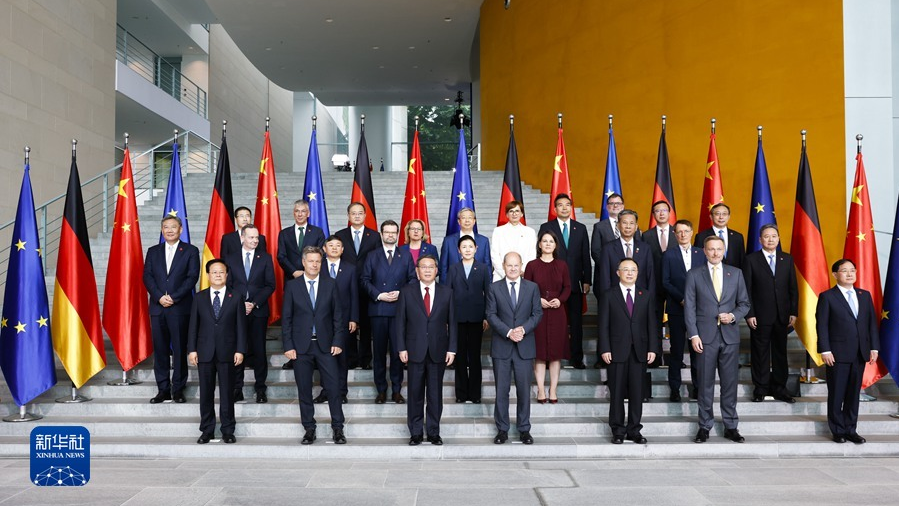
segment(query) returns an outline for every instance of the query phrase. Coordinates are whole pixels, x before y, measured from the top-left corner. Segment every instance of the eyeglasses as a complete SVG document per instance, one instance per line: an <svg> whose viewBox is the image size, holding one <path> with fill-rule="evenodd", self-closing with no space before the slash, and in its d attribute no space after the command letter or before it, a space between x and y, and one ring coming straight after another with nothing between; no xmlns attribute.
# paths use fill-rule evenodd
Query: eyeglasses
<svg viewBox="0 0 899 506"><path fill-rule="evenodd" d="M858 271L855 269L842 269L836 272L843 274L854 274Z"/></svg>
<svg viewBox="0 0 899 506"><path fill-rule="evenodd" d="M423 230L423 228L414 228L410 227L408 230L411 232L422 232Z"/></svg>
<svg viewBox="0 0 899 506"><path fill-rule="evenodd" d="M624 206L624 203L622 202L607 202L606 206L607 205L609 207L613 207Z"/></svg>

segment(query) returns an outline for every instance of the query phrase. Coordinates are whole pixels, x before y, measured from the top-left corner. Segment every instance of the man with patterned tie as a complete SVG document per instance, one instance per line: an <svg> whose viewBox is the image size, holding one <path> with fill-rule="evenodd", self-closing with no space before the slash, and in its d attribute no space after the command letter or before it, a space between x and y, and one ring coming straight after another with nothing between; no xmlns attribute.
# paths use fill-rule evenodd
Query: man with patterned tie
<svg viewBox="0 0 899 506"><path fill-rule="evenodd" d="M697 233L694 240L694 246L703 247L705 239L710 236L715 236L721 239L724 243L724 252L723 263L741 269L745 256L745 243L743 235L741 233L729 228L728 225L731 214L729 206L721 202L713 206L710 210L710 214L712 221L712 227L703 231Z"/></svg>
<svg viewBox="0 0 899 506"><path fill-rule="evenodd" d="M303 199L295 201L293 211L295 224L282 229L279 234L277 259L284 273L286 282L303 276L303 270L301 258L301 251L307 246L323 247L325 240L324 234L321 228L308 223L310 212L308 203Z"/></svg>

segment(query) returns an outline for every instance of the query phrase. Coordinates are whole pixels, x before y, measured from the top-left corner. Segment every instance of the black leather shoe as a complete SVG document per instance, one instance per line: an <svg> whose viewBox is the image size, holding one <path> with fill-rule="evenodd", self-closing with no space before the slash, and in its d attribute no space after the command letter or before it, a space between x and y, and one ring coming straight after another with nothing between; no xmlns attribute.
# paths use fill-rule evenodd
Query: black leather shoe
<svg viewBox="0 0 899 506"><path fill-rule="evenodd" d="M832 439L834 441L832 442L843 444L841 443L846 443L847 440L845 436L839 435L834 435Z"/></svg>
<svg viewBox="0 0 899 506"><path fill-rule="evenodd" d="M465 401L467 400L460 398L456 398L456 403L460 403L459 404L467 402Z"/></svg>
<svg viewBox="0 0 899 506"><path fill-rule="evenodd" d="M342 429L336 428L333 431L333 435L332 437L335 444L346 444L347 440Z"/></svg>
<svg viewBox="0 0 899 506"><path fill-rule="evenodd" d="M268 401L267 394L264 392L257 392L255 402L260 404L269 402Z"/></svg>
<svg viewBox="0 0 899 506"><path fill-rule="evenodd" d="M618 445L623 444L624 440L624 438L620 436L613 436L611 440L612 444L614 444Z"/></svg>
<svg viewBox="0 0 899 506"><path fill-rule="evenodd" d="M364 365L360 368L363 370L372 370L372 365L370 364L366 364L368 365Z"/></svg>
<svg viewBox="0 0 899 506"><path fill-rule="evenodd" d="M385 404L386 400L386 393L384 392L379 392L375 400L375 404Z"/></svg>
<svg viewBox="0 0 899 506"><path fill-rule="evenodd" d="M172 400L176 403L185 403L186 401L185 397L183 393L183 392L180 391L172 395Z"/></svg>
<svg viewBox="0 0 899 506"><path fill-rule="evenodd" d="M474 404L481 404L481 402L482 402L480 398L476 399L472 399L471 402Z"/></svg>
<svg viewBox="0 0 899 506"><path fill-rule="evenodd" d="M244 401L245 400L244 395L242 390L234 390L233 394L233 398L234 402Z"/></svg>
<svg viewBox="0 0 899 506"><path fill-rule="evenodd" d="M690 399L694 400L698 400L698 391L694 386L690 391Z"/></svg>
<svg viewBox="0 0 899 506"><path fill-rule="evenodd" d="M294 367L295 360L289 360L283 364L281 368L283 369L281 370L292 370Z"/></svg>
<svg viewBox="0 0 899 506"><path fill-rule="evenodd" d="M309 445L314 443L317 438L316 434L316 430L313 428L309 428L311 429L306 429L305 433L300 443L304 445Z"/></svg>
<svg viewBox="0 0 899 506"><path fill-rule="evenodd" d="M854 434L849 434L845 436L845 439L852 442L852 443L859 444L864 444L866 441L866 439L856 433Z"/></svg>
<svg viewBox="0 0 899 506"><path fill-rule="evenodd" d="M679 392L677 391L673 391L670 393L669 400L671 402L681 402L681 396Z"/></svg>
<svg viewBox="0 0 899 506"><path fill-rule="evenodd" d="M586 369L586 367L584 363L582 362L578 362L571 365L575 369L582 370Z"/></svg>
<svg viewBox="0 0 899 506"><path fill-rule="evenodd" d="M430 436L431 435L427 436L427 441L433 445L443 445L443 441L440 435Z"/></svg>
<svg viewBox="0 0 899 506"><path fill-rule="evenodd" d="M171 400L172 398L170 392L159 392L158 394L149 400L150 404L156 404L161 403L167 400Z"/></svg>
<svg viewBox="0 0 899 506"><path fill-rule="evenodd" d="M759 394L754 394L752 397L752 402L763 402L764 400L764 396Z"/></svg>
<svg viewBox="0 0 899 506"><path fill-rule="evenodd" d="M213 434L211 433L204 433L197 439L197 444L208 444L213 437Z"/></svg>
<svg viewBox="0 0 899 506"><path fill-rule="evenodd" d="M494 444L504 444L508 439L508 435L507 431L501 431L503 430L497 432L497 434L493 440Z"/></svg>
<svg viewBox="0 0 899 506"><path fill-rule="evenodd" d="M737 443L741 443L745 442L745 438L741 435L737 429L726 429L724 433L725 438Z"/></svg>
<svg viewBox="0 0 899 506"><path fill-rule="evenodd" d="M709 437L709 430L702 428L700 428L697 433L693 441L696 443L703 443L707 441Z"/></svg>
<svg viewBox="0 0 899 506"><path fill-rule="evenodd" d="M347 404L348 402L348 400L347 395L342 395L341 398L341 403L343 404Z"/></svg>
<svg viewBox="0 0 899 506"><path fill-rule="evenodd" d="M236 437L232 434L225 434L227 435L223 435L222 439L224 443L228 444L232 444L236 443Z"/></svg>
<svg viewBox="0 0 899 506"><path fill-rule="evenodd" d="M321 393L313 399L314 404L315 403L324 403L328 401L327 396L323 393Z"/></svg>
<svg viewBox="0 0 899 506"><path fill-rule="evenodd" d="M520 440L523 444L527 445L531 445L534 441L529 431L524 431L520 433Z"/></svg>
<svg viewBox="0 0 899 506"><path fill-rule="evenodd" d="M403 396L398 392L393 394L392 400L397 404L405 404L406 402Z"/></svg>
<svg viewBox="0 0 899 506"><path fill-rule="evenodd" d="M642 436L642 434L638 432L638 433L631 435L626 438L627 439L637 444L639 444L643 445L647 444L647 440L646 438Z"/></svg>
<svg viewBox="0 0 899 506"><path fill-rule="evenodd" d="M423 435L419 434L420 435L415 435L411 436L409 441L408 444L410 446L416 446L421 444L423 440Z"/></svg>
<svg viewBox="0 0 899 506"><path fill-rule="evenodd" d="M778 395L774 396L774 398L779 401L786 402L784 403L792 404L796 402L795 398L789 395Z"/></svg>

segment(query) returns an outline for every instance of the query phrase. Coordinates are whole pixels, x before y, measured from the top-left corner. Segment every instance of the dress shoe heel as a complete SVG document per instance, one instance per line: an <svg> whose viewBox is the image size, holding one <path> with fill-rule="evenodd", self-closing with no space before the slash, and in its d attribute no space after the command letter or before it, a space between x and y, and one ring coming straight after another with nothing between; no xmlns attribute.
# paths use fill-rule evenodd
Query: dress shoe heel
<svg viewBox="0 0 899 506"><path fill-rule="evenodd" d="M343 430L339 428L335 428L333 431L333 435L332 437L335 444L346 444L347 441L345 436Z"/></svg>
<svg viewBox="0 0 899 506"><path fill-rule="evenodd" d="M316 434L316 430L313 428L309 428L311 429L306 429L305 433L301 441L301 444L306 445L312 445L317 438Z"/></svg>

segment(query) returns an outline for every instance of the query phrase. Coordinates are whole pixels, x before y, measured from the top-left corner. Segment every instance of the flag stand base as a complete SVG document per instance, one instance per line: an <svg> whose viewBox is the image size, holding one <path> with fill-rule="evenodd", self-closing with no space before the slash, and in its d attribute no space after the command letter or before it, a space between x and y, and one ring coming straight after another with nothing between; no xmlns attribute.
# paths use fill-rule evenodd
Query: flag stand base
<svg viewBox="0 0 899 506"><path fill-rule="evenodd" d="M805 368L803 372L799 379L801 383L808 384L818 384L825 383L825 381L815 376L813 368Z"/></svg>
<svg viewBox="0 0 899 506"><path fill-rule="evenodd" d="M142 382L138 380L132 379L128 377L128 371L123 371L121 380L114 380L107 382L107 385L114 386L128 386L132 385L141 384Z"/></svg>
<svg viewBox="0 0 899 506"><path fill-rule="evenodd" d="M71 395L55 399L55 402L60 403L80 403L87 402L93 399L79 394L77 389L73 383L71 391Z"/></svg>
<svg viewBox="0 0 899 506"><path fill-rule="evenodd" d="M877 398L868 394L863 389L860 391L859 398L859 402L870 402L875 401L878 399Z"/></svg>
<svg viewBox="0 0 899 506"><path fill-rule="evenodd" d="M40 415L37 415L26 411L26 406L19 406L19 413L15 415L10 415L2 419L5 422L27 422L34 421L44 418Z"/></svg>

